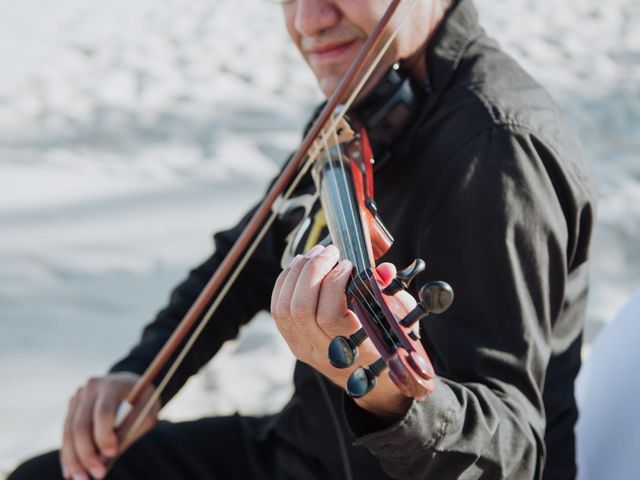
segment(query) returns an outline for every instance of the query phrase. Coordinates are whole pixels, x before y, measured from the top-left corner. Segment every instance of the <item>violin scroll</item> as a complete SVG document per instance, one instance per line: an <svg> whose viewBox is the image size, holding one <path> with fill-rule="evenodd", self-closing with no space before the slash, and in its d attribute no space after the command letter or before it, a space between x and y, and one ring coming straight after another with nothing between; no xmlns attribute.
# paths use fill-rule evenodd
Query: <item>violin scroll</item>
<svg viewBox="0 0 640 480"><path fill-rule="evenodd" d="M354 278L347 292L349 303L363 323L363 327L348 338L343 336L335 337L330 344L328 354L330 362L334 367L343 369L351 367L358 359L358 348L369 336L382 356L378 360L367 367L360 366L352 372L347 382L346 391L352 398L359 398L370 392L376 386L376 380L386 369L394 383L402 393L409 397L421 399L433 390L435 373L414 326L421 319L430 314L437 314L445 312L453 301L453 290L446 282L438 281L428 283L421 288L419 294L419 301L415 308L400 321L383 300L382 293L396 294L401 288L405 289L418 274L424 270L424 261L417 259L408 267L400 271L388 287L381 291L374 288L375 276L362 274ZM365 292L374 296L363 302ZM378 310L372 314L372 310Z"/></svg>

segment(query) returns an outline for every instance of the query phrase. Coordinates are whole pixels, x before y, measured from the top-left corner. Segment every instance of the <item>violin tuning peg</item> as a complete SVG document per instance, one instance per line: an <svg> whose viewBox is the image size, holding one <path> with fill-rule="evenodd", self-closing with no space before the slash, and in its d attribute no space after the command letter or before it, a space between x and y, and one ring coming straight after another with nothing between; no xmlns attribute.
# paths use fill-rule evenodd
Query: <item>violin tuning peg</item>
<svg viewBox="0 0 640 480"><path fill-rule="evenodd" d="M423 272L426 268L426 263L420 258L416 259L407 267L398 272L397 273L396 278L399 278L402 282L408 286L418 274Z"/></svg>
<svg viewBox="0 0 640 480"><path fill-rule="evenodd" d="M449 308L453 301L454 297L454 293L452 287L447 283L443 281L435 281L427 284L422 287L419 293L419 297L427 312L428 313L439 314L444 312Z"/></svg>
<svg viewBox="0 0 640 480"><path fill-rule="evenodd" d="M416 259L407 267L397 272L396 276L388 286L382 292L387 295L392 295L403 289L406 289L418 274L424 271L426 267L425 262L421 259Z"/></svg>
<svg viewBox="0 0 640 480"><path fill-rule="evenodd" d="M347 382L346 390L348 395L353 398L359 398L365 395L375 387L376 383L376 379L387 367L386 361L381 358L367 368L361 367L357 368L350 376Z"/></svg>
<svg viewBox="0 0 640 480"><path fill-rule="evenodd" d="M408 328L415 324L418 321L430 314L440 314L447 310L452 303L454 298L454 293L450 285L442 281L435 281L427 284L422 287L419 292L419 297L420 301L416 306L404 319L400 321L401 325Z"/></svg>
<svg viewBox="0 0 640 480"><path fill-rule="evenodd" d="M331 342L329 346L328 353L329 360L332 366L342 369L350 367L354 363L358 356L358 348L367 337L367 335L363 328L362 328L348 338L341 336L335 337Z"/></svg>

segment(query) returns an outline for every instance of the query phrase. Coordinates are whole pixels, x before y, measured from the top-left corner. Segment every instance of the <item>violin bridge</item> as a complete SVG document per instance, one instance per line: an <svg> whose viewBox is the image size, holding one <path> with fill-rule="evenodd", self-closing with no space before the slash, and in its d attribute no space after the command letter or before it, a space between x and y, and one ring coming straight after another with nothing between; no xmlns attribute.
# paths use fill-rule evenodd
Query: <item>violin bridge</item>
<svg viewBox="0 0 640 480"><path fill-rule="evenodd" d="M314 142L313 147L310 151L311 156L315 157L321 152L326 149L338 146L342 144L351 142L356 137L356 133L346 120L343 117L336 121L335 117L329 119L325 125L319 138Z"/></svg>

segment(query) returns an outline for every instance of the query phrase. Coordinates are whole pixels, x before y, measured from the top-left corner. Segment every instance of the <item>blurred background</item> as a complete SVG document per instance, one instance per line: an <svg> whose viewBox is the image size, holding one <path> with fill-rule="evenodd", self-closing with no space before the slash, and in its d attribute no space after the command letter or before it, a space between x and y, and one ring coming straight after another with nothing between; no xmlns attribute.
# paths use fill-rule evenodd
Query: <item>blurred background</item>
<svg viewBox="0 0 640 480"><path fill-rule="evenodd" d="M268 180L298 141L305 117L320 98L313 79L286 38L278 5L265 0L107 0L95 3L84 0L0 0L0 339L0 478L23 457L58 445L67 400L86 376L99 374L128 350L144 325L165 302L169 290L191 267L211 253L211 232L230 225L260 197ZM598 183L600 204L593 250L592 279L585 353L600 330L640 285L640 134L640 0L476 0L484 27L548 89L569 115L582 137ZM275 410L287 400L292 359L266 315L256 320L170 404L163 415L176 419L215 413L261 413Z"/></svg>

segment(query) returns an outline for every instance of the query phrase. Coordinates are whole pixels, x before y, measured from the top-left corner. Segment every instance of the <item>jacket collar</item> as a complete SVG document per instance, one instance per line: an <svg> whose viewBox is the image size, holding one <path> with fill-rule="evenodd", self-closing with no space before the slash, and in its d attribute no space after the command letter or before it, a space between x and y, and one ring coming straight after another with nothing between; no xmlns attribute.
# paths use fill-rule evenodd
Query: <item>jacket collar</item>
<svg viewBox="0 0 640 480"><path fill-rule="evenodd" d="M427 73L429 80L428 88L430 93L440 91L446 87L470 44L474 40L483 33L479 24L477 11L472 0L456 0L447 12L429 42L426 50L427 60Z"/></svg>
<svg viewBox="0 0 640 480"><path fill-rule="evenodd" d="M484 33L479 24L478 13L472 0L454 0L454 4L450 7L426 46L425 53L427 60L427 79L423 85L424 96L423 105L419 114L412 122L412 124L387 151L375 152L382 161L376 164L378 170L388 163L388 159L392 157L404 158L408 155L414 138L417 134L419 127L429 115L446 89L466 52L473 41Z"/></svg>

